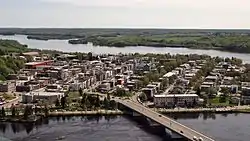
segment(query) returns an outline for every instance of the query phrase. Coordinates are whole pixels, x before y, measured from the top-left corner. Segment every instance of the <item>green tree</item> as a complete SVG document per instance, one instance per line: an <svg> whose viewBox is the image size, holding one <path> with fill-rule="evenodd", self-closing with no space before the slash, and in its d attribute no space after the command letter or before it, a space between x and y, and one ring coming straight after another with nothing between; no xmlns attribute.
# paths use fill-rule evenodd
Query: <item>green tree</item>
<svg viewBox="0 0 250 141"><path fill-rule="evenodd" d="M66 105L66 97L65 96L61 98L61 103L62 109L65 109Z"/></svg>
<svg viewBox="0 0 250 141"><path fill-rule="evenodd" d="M100 102L100 98L99 95L97 95L95 105L95 107L100 108L101 104Z"/></svg>
<svg viewBox="0 0 250 141"><path fill-rule="evenodd" d="M110 107L112 110L116 110L117 108L117 103L113 100L111 100L110 103Z"/></svg>
<svg viewBox="0 0 250 141"><path fill-rule="evenodd" d="M80 87L78 91L79 91L79 95L82 96L83 95L83 91L81 87Z"/></svg>
<svg viewBox="0 0 250 141"><path fill-rule="evenodd" d="M58 98L57 97L55 104L56 107L60 107L60 102Z"/></svg>
<svg viewBox="0 0 250 141"><path fill-rule="evenodd" d="M107 95L107 100L110 101L111 99L109 92Z"/></svg>
<svg viewBox="0 0 250 141"><path fill-rule="evenodd" d="M12 117L15 117L16 115L16 109L14 105L12 105L11 108Z"/></svg>
<svg viewBox="0 0 250 141"><path fill-rule="evenodd" d="M104 107L107 111L109 108L109 101L105 96L104 101Z"/></svg>
<svg viewBox="0 0 250 141"><path fill-rule="evenodd" d="M48 117L49 113L49 110L46 104L44 107L44 111L45 117Z"/></svg>
<svg viewBox="0 0 250 141"><path fill-rule="evenodd" d="M142 82L143 82L143 86L144 86L148 85L150 81L148 77L144 76Z"/></svg>
<svg viewBox="0 0 250 141"><path fill-rule="evenodd" d="M201 91L200 87L197 87L196 95L197 94L199 97L201 95Z"/></svg>
<svg viewBox="0 0 250 141"><path fill-rule="evenodd" d="M1 112L1 116L4 117L6 116L5 108L3 107L2 106Z"/></svg>
<svg viewBox="0 0 250 141"><path fill-rule="evenodd" d="M148 99L146 94L145 93L141 93L139 97L141 101L147 101L147 99Z"/></svg>
<svg viewBox="0 0 250 141"><path fill-rule="evenodd" d="M24 119L28 119L29 116L33 114L32 106L25 106L24 111L24 115L23 113Z"/></svg>

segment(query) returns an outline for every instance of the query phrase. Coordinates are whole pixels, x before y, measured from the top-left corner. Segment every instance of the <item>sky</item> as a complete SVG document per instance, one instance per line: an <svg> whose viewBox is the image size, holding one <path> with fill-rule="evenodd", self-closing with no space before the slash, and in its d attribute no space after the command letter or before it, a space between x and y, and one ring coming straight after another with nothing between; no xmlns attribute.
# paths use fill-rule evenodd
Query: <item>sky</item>
<svg viewBox="0 0 250 141"><path fill-rule="evenodd" d="M0 0L0 27L21 27L25 28L44 27L76 28L221 28L226 29L230 28L243 29L250 29L250 0Z"/></svg>

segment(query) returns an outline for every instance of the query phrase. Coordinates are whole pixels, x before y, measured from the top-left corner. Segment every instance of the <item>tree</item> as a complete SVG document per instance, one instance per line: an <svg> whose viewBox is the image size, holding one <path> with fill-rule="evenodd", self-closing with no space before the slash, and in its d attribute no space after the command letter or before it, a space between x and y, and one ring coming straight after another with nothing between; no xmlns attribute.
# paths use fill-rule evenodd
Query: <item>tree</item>
<svg viewBox="0 0 250 141"><path fill-rule="evenodd" d="M99 95L97 95L95 103L95 107L100 108L101 104L100 102L100 98Z"/></svg>
<svg viewBox="0 0 250 141"><path fill-rule="evenodd" d="M143 86L144 86L148 85L150 80L149 79L148 77L144 76L142 82L143 82Z"/></svg>
<svg viewBox="0 0 250 141"><path fill-rule="evenodd" d="M25 106L24 111L24 115L23 113L24 119L28 119L29 116L33 114L33 111L31 106Z"/></svg>
<svg viewBox="0 0 250 141"><path fill-rule="evenodd" d="M110 95L108 92L107 96L107 100L110 101L111 100Z"/></svg>
<svg viewBox="0 0 250 141"><path fill-rule="evenodd" d="M140 96L139 96L141 101L147 101L147 99L148 99L146 94L145 93L141 93Z"/></svg>
<svg viewBox="0 0 250 141"><path fill-rule="evenodd" d="M66 97L65 96L61 98L61 104L63 110L66 106Z"/></svg>
<svg viewBox="0 0 250 141"><path fill-rule="evenodd" d="M187 101L185 99L184 103L185 107L188 107Z"/></svg>
<svg viewBox="0 0 250 141"><path fill-rule="evenodd" d="M83 92L82 88L80 86L79 91L79 95L82 96Z"/></svg>
<svg viewBox="0 0 250 141"><path fill-rule="evenodd" d="M220 94L219 101L221 103L225 103L227 98L228 97L224 94L222 94L221 96Z"/></svg>
<svg viewBox="0 0 250 141"><path fill-rule="evenodd" d="M5 109L3 106L1 112L2 117L5 117L6 116Z"/></svg>
<svg viewBox="0 0 250 141"><path fill-rule="evenodd" d="M113 100L111 100L110 103L110 107L111 109L116 110L117 108L117 103Z"/></svg>
<svg viewBox="0 0 250 141"><path fill-rule="evenodd" d="M15 117L16 115L16 109L14 105L12 105L11 108L12 117Z"/></svg>
<svg viewBox="0 0 250 141"><path fill-rule="evenodd" d="M56 107L60 107L60 103L58 98L57 97L55 104Z"/></svg>
<svg viewBox="0 0 250 141"><path fill-rule="evenodd" d="M200 87L197 87L196 95L197 94L199 97L201 95L201 91Z"/></svg>
<svg viewBox="0 0 250 141"><path fill-rule="evenodd" d="M109 109L109 101L105 96L104 101L104 107L105 109Z"/></svg>
<svg viewBox="0 0 250 141"><path fill-rule="evenodd" d="M93 60L93 56L91 52L90 51L87 55L88 60L91 61Z"/></svg>
<svg viewBox="0 0 250 141"><path fill-rule="evenodd" d="M48 105L45 105L44 110L45 117L47 117L49 114L49 110L47 106Z"/></svg>
<svg viewBox="0 0 250 141"><path fill-rule="evenodd" d="M197 106L197 102L196 99L193 99L193 105L191 106L196 107Z"/></svg>
<svg viewBox="0 0 250 141"><path fill-rule="evenodd" d="M204 99L203 103L203 107L206 107L208 103L209 99L207 95L206 95L202 98Z"/></svg>

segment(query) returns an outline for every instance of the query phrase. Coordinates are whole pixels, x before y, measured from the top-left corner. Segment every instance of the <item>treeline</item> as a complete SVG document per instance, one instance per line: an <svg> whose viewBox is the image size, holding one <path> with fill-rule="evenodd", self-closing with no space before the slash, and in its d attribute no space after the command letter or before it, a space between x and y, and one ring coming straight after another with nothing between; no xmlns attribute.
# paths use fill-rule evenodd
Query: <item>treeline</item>
<svg viewBox="0 0 250 141"><path fill-rule="evenodd" d="M93 45L100 46L119 47L134 46L138 46L161 47L181 47L201 49L209 49L222 50L234 52L246 53L250 53L250 37L248 34L244 35L234 35L228 34L224 35L218 34L214 35L200 35L200 34L195 36L191 34L191 35L168 34L164 35L160 35L140 36L133 35L112 37L94 36L84 38L69 40L70 45L71 44L85 44L89 42L93 43Z"/></svg>
<svg viewBox="0 0 250 141"><path fill-rule="evenodd" d="M0 56L2 55L6 55L10 53L19 53L27 51L31 50L27 48L27 45L23 45L18 42L19 41L11 40L6 40L0 39Z"/></svg>
<svg viewBox="0 0 250 141"><path fill-rule="evenodd" d="M8 75L12 73L18 73L16 72L23 68L24 64L24 60L17 59L11 54L14 53L21 53L29 50L26 45L23 45L18 42L14 40L1 40L0 38L0 80L6 80Z"/></svg>
<svg viewBox="0 0 250 141"><path fill-rule="evenodd" d="M14 57L8 56L0 56L0 80L6 80L8 75L10 74L17 73L22 67L23 69L24 64L24 60L16 59Z"/></svg>

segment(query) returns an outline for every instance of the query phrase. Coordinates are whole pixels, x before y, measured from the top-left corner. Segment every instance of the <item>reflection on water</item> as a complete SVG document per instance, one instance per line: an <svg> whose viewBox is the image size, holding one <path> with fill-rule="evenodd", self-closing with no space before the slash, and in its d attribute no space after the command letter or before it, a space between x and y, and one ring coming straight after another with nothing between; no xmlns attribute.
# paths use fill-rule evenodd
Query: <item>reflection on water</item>
<svg viewBox="0 0 250 141"><path fill-rule="evenodd" d="M34 124L7 123L0 123L1 133L5 137L6 137L14 141L46 141L55 140L60 137L65 136L68 141L90 140L97 141L109 140L110 141L135 141L139 140L148 141L162 141L162 137L152 134L146 131L140 126L126 117L120 116L86 116L82 117L55 117L47 119L40 123Z"/></svg>
<svg viewBox="0 0 250 141"><path fill-rule="evenodd" d="M110 140L108 141L136 141L140 140L147 141L158 141L167 140L160 136L152 133L152 130L148 130L148 127L144 126L139 122L135 122L134 118L130 118L123 116L103 116L105 117L97 116L87 116L83 117L55 117L44 120L40 123L32 124L4 123L0 123L0 138L1 135L10 139L14 141L48 141L57 139L58 137L65 136L67 141L77 141L81 140L96 141ZM250 118L250 114L218 114L206 113L204 114L200 113L184 114L176 113L168 115L181 123L212 137L217 141L249 141L250 135L250 124L249 120Z"/></svg>

